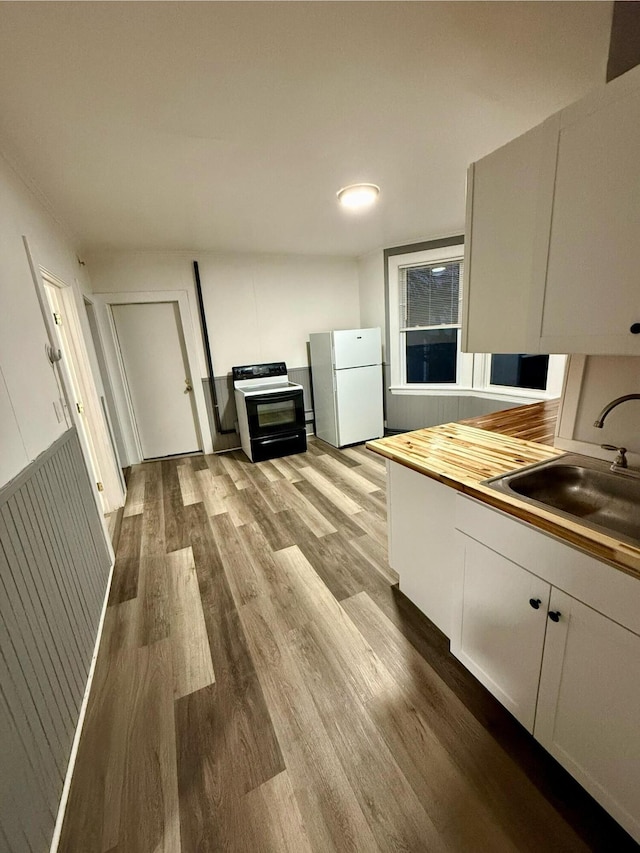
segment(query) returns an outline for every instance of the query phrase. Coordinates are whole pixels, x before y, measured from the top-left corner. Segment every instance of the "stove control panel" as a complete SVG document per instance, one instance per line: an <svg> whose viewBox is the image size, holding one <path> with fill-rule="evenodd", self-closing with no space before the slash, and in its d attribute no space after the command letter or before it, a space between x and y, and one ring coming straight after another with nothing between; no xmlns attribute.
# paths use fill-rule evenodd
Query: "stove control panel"
<svg viewBox="0 0 640 853"><path fill-rule="evenodd" d="M232 373L233 381L256 379L272 378L287 375L287 370L285 362L268 363L252 365L236 366L232 367Z"/></svg>

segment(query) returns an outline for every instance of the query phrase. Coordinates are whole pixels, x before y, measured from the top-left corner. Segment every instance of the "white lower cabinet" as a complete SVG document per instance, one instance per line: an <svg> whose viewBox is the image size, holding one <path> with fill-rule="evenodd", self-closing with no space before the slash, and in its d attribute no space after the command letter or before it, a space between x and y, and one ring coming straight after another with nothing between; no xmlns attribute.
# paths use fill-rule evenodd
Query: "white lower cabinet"
<svg viewBox="0 0 640 853"><path fill-rule="evenodd" d="M397 463L388 462L390 565L399 573L401 590L451 639L451 651L635 839L640 842L640 581L536 528Z"/></svg>
<svg viewBox="0 0 640 853"><path fill-rule="evenodd" d="M462 565L461 598L454 609L451 650L530 732L638 842L640 835L640 581L545 534L528 525L470 499L458 497L456 525L461 532Z"/></svg>
<svg viewBox="0 0 640 853"><path fill-rule="evenodd" d="M636 839L640 839L640 637L561 591L553 588L549 611L560 614L558 623L548 623L534 732L536 738Z"/></svg>
<svg viewBox="0 0 640 853"><path fill-rule="evenodd" d="M398 573L400 589L447 637L451 637L454 603L457 599L460 573L459 543L455 529L455 490L397 463L388 461L387 466L388 472L389 564Z"/></svg>
<svg viewBox="0 0 640 853"><path fill-rule="evenodd" d="M551 585L473 540L467 539L464 551L464 573L460 630L452 638L451 650L465 665L529 731L533 730Z"/></svg>

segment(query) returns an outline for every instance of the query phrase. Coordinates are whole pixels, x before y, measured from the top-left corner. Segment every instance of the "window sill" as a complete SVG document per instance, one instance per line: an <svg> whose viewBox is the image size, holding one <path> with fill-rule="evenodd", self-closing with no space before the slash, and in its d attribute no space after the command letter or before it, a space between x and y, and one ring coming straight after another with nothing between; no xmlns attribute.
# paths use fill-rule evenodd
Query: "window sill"
<svg viewBox="0 0 640 853"><path fill-rule="evenodd" d="M419 387L407 385L403 386L389 386L388 390L393 395L442 396L464 396L491 399L523 405L556 398L558 396L547 392L528 392L524 390L520 392L498 391L491 389L474 388L467 386L441 386Z"/></svg>

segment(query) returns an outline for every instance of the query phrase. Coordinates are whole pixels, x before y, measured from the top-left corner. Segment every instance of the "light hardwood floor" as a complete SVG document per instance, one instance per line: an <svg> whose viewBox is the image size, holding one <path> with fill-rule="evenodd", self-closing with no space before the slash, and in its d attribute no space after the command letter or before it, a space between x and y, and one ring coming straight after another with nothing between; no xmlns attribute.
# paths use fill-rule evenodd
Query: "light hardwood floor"
<svg viewBox="0 0 640 853"><path fill-rule="evenodd" d="M381 460L361 447L339 451L312 439L307 453L252 465L240 452L146 463L132 469L106 620L60 844L61 853L157 853L355 851L560 851L636 849L631 841L449 653L442 634L400 593L386 559L385 471Z"/></svg>

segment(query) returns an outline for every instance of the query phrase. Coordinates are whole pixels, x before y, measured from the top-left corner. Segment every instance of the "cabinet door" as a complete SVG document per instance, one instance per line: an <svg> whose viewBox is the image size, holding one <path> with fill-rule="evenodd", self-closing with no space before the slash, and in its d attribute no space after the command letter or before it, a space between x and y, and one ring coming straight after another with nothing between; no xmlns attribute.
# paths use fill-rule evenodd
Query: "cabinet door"
<svg viewBox="0 0 640 853"><path fill-rule="evenodd" d="M548 623L534 735L541 743L604 807L628 831L640 842L640 637L564 593L554 588L549 609L561 613L558 623Z"/></svg>
<svg viewBox="0 0 640 853"><path fill-rule="evenodd" d="M389 478L389 560L391 567L398 572L400 590L450 638L455 597L459 594L459 579L461 571L461 560L454 528L455 490L401 465L390 462L388 466Z"/></svg>
<svg viewBox="0 0 640 853"><path fill-rule="evenodd" d="M550 585L536 576L468 537L462 537L464 541L464 564L462 604L460 624L452 639L452 652L530 732L533 728L550 592Z"/></svg>
<svg viewBox="0 0 640 853"><path fill-rule="evenodd" d="M541 340L542 351L640 355L640 334L631 334L630 327L640 321L640 138L640 86L620 96L614 81L597 108L567 108L560 135Z"/></svg>
<svg viewBox="0 0 640 853"><path fill-rule="evenodd" d="M557 147L559 119L557 115L474 164L470 168L467 181L466 252L463 309L463 350L469 352L536 352L538 348Z"/></svg>

